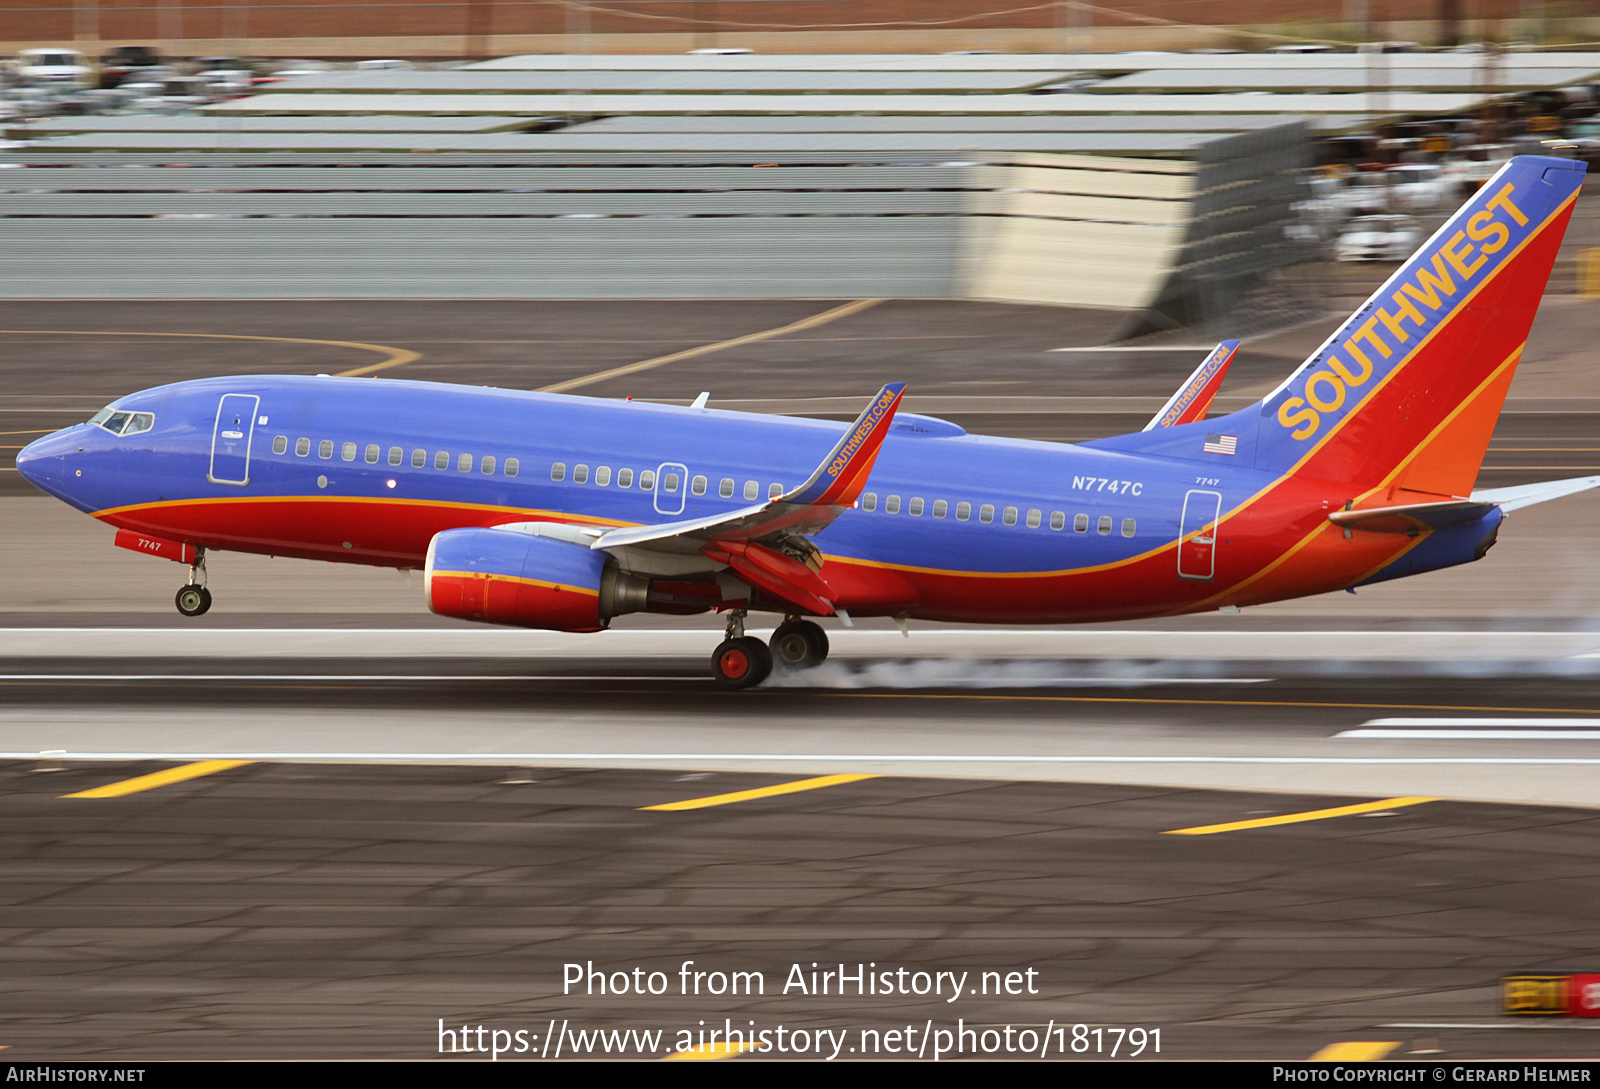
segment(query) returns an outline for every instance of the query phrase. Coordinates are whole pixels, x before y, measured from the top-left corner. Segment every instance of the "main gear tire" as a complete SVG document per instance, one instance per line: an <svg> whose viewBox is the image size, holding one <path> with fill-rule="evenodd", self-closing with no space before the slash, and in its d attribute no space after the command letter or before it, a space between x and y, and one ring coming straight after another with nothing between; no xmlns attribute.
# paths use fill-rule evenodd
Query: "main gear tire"
<svg viewBox="0 0 1600 1089"><path fill-rule="evenodd" d="M742 636L726 640L718 646L712 657L713 674L719 686L726 689L743 689L757 686L770 674L773 664L772 654L765 643L753 637Z"/></svg>
<svg viewBox="0 0 1600 1089"><path fill-rule="evenodd" d="M823 629L814 622L803 620L795 621L791 620L780 625L774 632L769 642L774 665L787 670L804 670L820 665L827 657L829 650L828 639Z"/></svg>

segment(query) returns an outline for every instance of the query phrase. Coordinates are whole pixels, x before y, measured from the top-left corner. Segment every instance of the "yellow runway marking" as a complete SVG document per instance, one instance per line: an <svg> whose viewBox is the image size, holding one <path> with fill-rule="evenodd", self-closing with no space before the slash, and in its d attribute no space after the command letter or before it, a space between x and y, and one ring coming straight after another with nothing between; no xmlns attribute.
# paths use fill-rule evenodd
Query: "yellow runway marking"
<svg viewBox="0 0 1600 1089"><path fill-rule="evenodd" d="M783 326L692 348L664 355L542 387L538 392L559 393L651 369L674 362L779 337L789 333L815 327L860 312L885 300L872 298L856 300Z"/></svg>
<svg viewBox="0 0 1600 1089"><path fill-rule="evenodd" d="M420 353L396 347L356 342L287 337L170 332L139 332L60 330L0 330L0 335L59 335L167 337L217 339L312 344L348 348L379 353L387 357L380 362L336 373L340 377L357 377L405 364L420 358Z"/></svg>
<svg viewBox="0 0 1600 1089"><path fill-rule="evenodd" d="M734 1057L745 1051L754 1052L756 1045L752 1042L739 1044L712 1044L699 1048L676 1052L665 1057L662 1061L712 1061Z"/></svg>
<svg viewBox="0 0 1600 1089"><path fill-rule="evenodd" d="M789 782L767 787L729 793L639 808L643 811L682 811L734 803L761 798L816 789L878 777L870 774L838 774Z"/></svg>
<svg viewBox="0 0 1600 1089"><path fill-rule="evenodd" d="M183 765L76 793L63 796L69 798L101 798L118 797L200 777L247 764L253 762L246 760L208 760Z"/></svg>
<svg viewBox="0 0 1600 1089"><path fill-rule="evenodd" d="M1350 805L1240 821L1187 828L1169 831L1163 834L1184 835L1204 835L1326 819L1418 805L1438 800L1430 797L1406 796Z"/></svg>
<svg viewBox="0 0 1600 1089"><path fill-rule="evenodd" d="M51 433L54 429L47 428L45 429L37 429L13 431L0 431L0 435L15 435L44 434Z"/></svg>
<svg viewBox="0 0 1600 1089"><path fill-rule="evenodd" d="M1346 1062L1377 1061L1384 1058L1398 1046L1400 1042L1364 1041L1345 1041L1328 1045L1319 1050L1310 1057L1309 1061Z"/></svg>

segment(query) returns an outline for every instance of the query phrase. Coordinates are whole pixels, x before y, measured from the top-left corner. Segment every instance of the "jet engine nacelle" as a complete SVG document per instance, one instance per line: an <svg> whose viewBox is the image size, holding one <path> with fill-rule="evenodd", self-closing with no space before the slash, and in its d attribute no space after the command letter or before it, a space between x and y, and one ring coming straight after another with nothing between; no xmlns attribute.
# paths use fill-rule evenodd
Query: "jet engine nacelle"
<svg viewBox="0 0 1600 1089"><path fill-rule="evenodd" d="M649 580L619 572L607 555L579 544L512 530L485 528L463 528L439 532L428 546L424 584L427 606L437 614L475 621L561 631L586 632L603 630L614 615L643 610L648 596Z"/></svg>

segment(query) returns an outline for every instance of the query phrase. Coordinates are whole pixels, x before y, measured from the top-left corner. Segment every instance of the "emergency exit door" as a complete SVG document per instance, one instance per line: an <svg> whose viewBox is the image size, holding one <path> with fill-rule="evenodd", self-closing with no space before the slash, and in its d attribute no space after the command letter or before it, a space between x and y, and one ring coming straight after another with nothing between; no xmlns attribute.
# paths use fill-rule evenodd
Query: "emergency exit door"
<svg viewBox="0 0 1600 1089"><path fill-rule="evenodd" d="M1185 494L1178 547L1178 577L1185 579L1208 581L1214 579L1217 525L1220 513L1221 494L1208 490L1190 490Z"/></svg>
<svg viewBox="0 0 1600 1089"><path fill-rule="evenodd" d="M249 483L249 468L251 444L260 398L254 395L228 394L221 398L215 423L208 479L214 483L243 486Z"/></svg>

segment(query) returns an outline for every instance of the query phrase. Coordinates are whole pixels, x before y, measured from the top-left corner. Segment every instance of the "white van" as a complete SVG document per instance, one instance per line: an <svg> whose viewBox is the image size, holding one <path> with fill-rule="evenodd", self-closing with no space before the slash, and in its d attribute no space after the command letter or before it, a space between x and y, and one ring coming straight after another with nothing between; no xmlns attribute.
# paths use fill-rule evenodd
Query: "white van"
<svg viewBox="0 0 1600 1089"><path fill-rule="evenodd" d="M55 48L37 48L19 51L13 68L25 83L33 86L77 89L89 86L93 73L84 54L74 50Z"/></svg>

